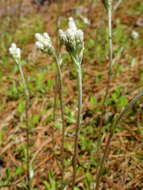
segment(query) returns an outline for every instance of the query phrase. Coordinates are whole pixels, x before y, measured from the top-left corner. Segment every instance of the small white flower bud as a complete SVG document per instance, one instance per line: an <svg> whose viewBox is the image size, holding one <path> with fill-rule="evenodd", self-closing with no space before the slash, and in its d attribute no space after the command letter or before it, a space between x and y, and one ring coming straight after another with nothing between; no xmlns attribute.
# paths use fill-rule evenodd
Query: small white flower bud
<svg viewBox="0 0 143 190"><path fill-rule="evenodd" d="M18 49L15 43L12 43L10 49L9 47L9 51L13 58L16 59L16 60L21 58L21 51L19 47Z"/></svg>
<svg viewBox="0 0 143 190"><path fill-rule="evenodd" d="M45 32L44 34L43 32L43 37L48 40L51 41L49 34Z"/></svg>
<svg viewBox="0 0 143 190"><path fill-rule="evenodd" d="M38 41L37 40L35 44L38 49L43 49L44 47L42 43Z"/></svg>
<svg viewBox="0 0 143 190"><path fill-rule="evenodd" d="M69 20L69 24L68 22L69 29L76 31L77 29L75 22L72 16L71 18L70 16Z"/></svg>
<svg viewBox="0 0 143 190"><path fill-rule="evenodd" d="M43 39L42 35L40 33L36 33L35 36L35 37L37 40L38 41L42 41Z"/></svg>
<svg viewBox="0 0 143 190"><path fill-rule="evenodd" d="M133 39L135 39L139 38L139 33L133 30L131 35Z"/></svg>

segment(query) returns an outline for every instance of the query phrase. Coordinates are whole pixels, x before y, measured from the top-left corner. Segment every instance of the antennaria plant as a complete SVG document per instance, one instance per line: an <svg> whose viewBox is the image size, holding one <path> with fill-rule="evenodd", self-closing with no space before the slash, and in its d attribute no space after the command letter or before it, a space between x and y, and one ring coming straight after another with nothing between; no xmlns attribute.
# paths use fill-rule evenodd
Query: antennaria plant
<svg viewBox="0 0 143 190"><path fill-rule="evenodd" d="M28 115L28 111L30 104L30 98L29 91L28 89L26 80L24 74L22 67L21 52L22 51L18 48L17 47L15 43L12 43L10 49L9 47L9 51L16 63L20 72L22 84L23 84L25 96L26 105L25 110L25 114L26 130L26 140L27 144L26 153L27 159L26 157L27 161L27 185L29 190L31 187L31 168L29 163L30 159L29 146L30 141L29 136L29 126Z"/></svg>
<svg viewBox="0 0 143 190"><path fill-rule="evenodd" d="M62 135L61 152L62 156L61 160L62 168L62 182L63 184L64 172L64 149L65 133L65 124L64 113L63 96L63 90L62 77L61 68L60 68L62 63L62 59L59 53L57 53L54 47L53 47L51 39L47 32L42 34L36 33L35 36L37 40L36 43L37 48L38 48L45 53L52 56L54 59L56 63L57 72L58 82L58 90L60 102L61 115L62 123ZM55 80L57 80L56 78Z"/></svg>
<svg viewBox="0 0 143 190"><path fill-rule="evenodd" d="M80 130L81 124L82 103L82 76L81 65L83 57L84 45L84 40L83 42L84 37L83 32L77 28L73 18L71 16L69 19L69 24L68 22L69 28L64 32L63 30L59 30L59 33L61 40L62 43L65 44L67 50L71 57L74 64L75 65L78 78L77 82L78 84L78 108L77 119L75 135L74 144L74 152L72 162L73 169L72 186L72 190L74 189L75 182L77 169L77 165L78 149L78 143Z"/></svg>

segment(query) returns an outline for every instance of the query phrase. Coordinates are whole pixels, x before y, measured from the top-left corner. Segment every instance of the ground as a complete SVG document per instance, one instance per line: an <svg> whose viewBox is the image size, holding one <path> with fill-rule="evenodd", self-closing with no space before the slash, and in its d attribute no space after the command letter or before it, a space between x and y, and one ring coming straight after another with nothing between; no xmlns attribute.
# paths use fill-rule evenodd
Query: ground
<svg viewBox="0 0 143 190"><path fill-rule="evenodd" d="M107 13L103 5L100 1L71 1L55 2L40 8L33 7L28 1L24 1L20 11L17 10L17 6L16 0L11 3L11 8L3 10L4 3L0 8L1 12L6 13L0 25L0 115L0 183L2 190L28 189L25 184L26 176L26 126L24 117L25 103L25 98L18 69L14 61L10 56L8 50L12 42L15 42L22 50L23 63L22 64L30 92L30 107L28 111L29 124L30 128L30 162L32 179L31 181L33 190L57 190L61 188L61 162L62 158L60 150L62 137L61 134L62 129L59 102L59 100L54 108L54 100L58 90L55 86L56 67L53 59L42 53L35 48L35 39L34 34L38 32L48 32L52 38L55 47L58 48L58 28L67 28L67 18L71 16L75 18L78 27L84 31L85 37L85 46L84 57L82 65L83 81L83 109L82 113L83 119L80 133L79 146L78 169L75 189L91 190L95 188L97 171L102 156L105 150L109 135L111 125L115 116L118 115L133 97L137 95L142 88L143 76L143 27L142 23L143 17L143 3L139 0L122 2L118 8L113 14L113 67L112 80L109 89L109 93L104 106L103 100L108 82L109 51L108 38L108 26ZM102 190L143 190L143 136L142 97L128 112L119 124L115 131L109 147L108 156L103 166L100 188ZM61 68L62 72L64 88L64 111L66 119L65 147L64 154L65 169L64 182L65 189L70 189L72 170L71 161L73 153L73 146L77 108L77 78L75 68L72 63L64 48L62 50L64 62ZM139 35L137 39L133 35L134 30ZM101 132L100 138L98 138L100 130ZM88 18L89 23L85 22Z"/></svg>

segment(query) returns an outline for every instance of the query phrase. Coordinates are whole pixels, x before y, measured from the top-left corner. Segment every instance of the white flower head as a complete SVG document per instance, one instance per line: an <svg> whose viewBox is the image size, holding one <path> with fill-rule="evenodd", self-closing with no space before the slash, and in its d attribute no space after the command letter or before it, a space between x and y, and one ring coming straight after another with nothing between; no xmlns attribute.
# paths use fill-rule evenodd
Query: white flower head
<svg viewBox="0 0 143 190"><path fill-rule="evenodd" d="M60 30L59 29L59 34L61 41L61 42L65 44L67 49L70 53L74 53L75 55L75 53L80 54L81 50L82 52L84 48L84 35L82 30L78 29L73 18L71 16L69 19L68 26L69 26L67 30L66 31Z"/></svg>
<svg viewBox="0 0 143 190"><path fill-rule="evenodd" d="M132 38L135 39L139 38L139 33L137 31L133 30L131 34Z"/></svg>
<svg viewBox="0 0 143 190"><path fill-rule="evenodd" d="M9 52L16 61L20 59L21 57L21 51L19 47L18 49L15 43L12 43L10 49L9 47Z"/></svg>
<svg viewBox="0 0 143 190"><path fill-rule="evenodd" d="M42 33L44 34L36 33L35 36L36 40L37 40L35 44L37 48L38 48L43 51L46 52L52 53L54 49L52 45L51 39L48 33Z"/></svg>

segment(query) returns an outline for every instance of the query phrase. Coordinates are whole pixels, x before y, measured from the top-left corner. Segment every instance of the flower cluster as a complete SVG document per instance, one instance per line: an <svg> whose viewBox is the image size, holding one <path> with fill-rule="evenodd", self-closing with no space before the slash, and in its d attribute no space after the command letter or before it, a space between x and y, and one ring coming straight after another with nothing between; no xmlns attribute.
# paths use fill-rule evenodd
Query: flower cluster
<svg viewBox="0 0 143 190"><path fill-rule="evenodd" d="M71 16L69 19L69 23L68 24L69 28L65 31L64 31L60 29L59 32L60 38L62 43L65 44L66 47L68 52L72 54L81 54L79 53L83 52L84 46L84 35L82 30L78 29L77 28L74 20Z"/></svg>
<svg viewBox="0 0 143 190"><path fill-rule="evenodd" d="M10 49L9 47L9 52L16 61L20 60L21 56L21 51L19 47L18 49L15 43L12 43Z"/></svg>
<svg viewBox="0 0 143 190"><path fill-rule="evenodd" d="M41 33L36 33L35 36L36 40L37 40L35 44L36 44L36 47L40 49L40 50L51 54L52 52L53 54L54 49L52 44L51 39L48 33L39 34Z"/></svg>
<svg viewBox="0 0 143 190"><path fill-rule="evenodd" d="M139 33L138 32L133 30L131 34L132 38L135 39L139 38Z"/></svg>

